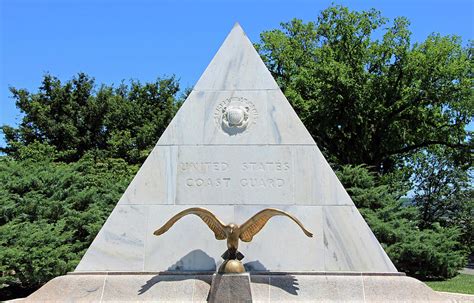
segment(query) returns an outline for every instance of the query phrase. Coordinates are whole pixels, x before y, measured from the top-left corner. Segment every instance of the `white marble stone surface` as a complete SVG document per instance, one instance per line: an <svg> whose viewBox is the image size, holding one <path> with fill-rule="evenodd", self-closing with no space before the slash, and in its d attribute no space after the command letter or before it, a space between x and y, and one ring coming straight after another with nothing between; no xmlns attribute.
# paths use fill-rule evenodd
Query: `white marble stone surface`
<svg viewBox="0 0 474 303"><path fill-rule="evenodd" d="M396 269L384 251L368 226L358 211L354 206L323 206L323 229L324 255L325 271L362 271L385 272L396 272Z"/></svg>
<svg viewBox="0 0 474 303"><path fill-rule="evenodd" d="M263 204L286 205L354 205L340 182L316 146L306 145L241 145L237 146L221 145L212 146L204 145L182 145L180 146L156 146L120 200L118 204L171 204L190 205L213 204L231 205L244 204L259 205Z"/></svg>
<svg viewBox="0 0 474 303"><path fill-rule="evenodd" d="M211 145L218 144L234 145L235 144L306 144L315 145L314 141L280 90L239 90L237 91L227 91L209 92L206 94L204 116L202 122L204 125L204 132L203 143ZM244 98L254 105L254 120L245 133L236 135L230 135L223 131L215 121L216 110L222 101L233 97L239 97Z"/></svg>
<svg viewBox="0 0 474 303"><path fill-rule="evenodd" d="M260 58L258 54L242 29L237 23L229 34L205 71L194 87L197 90L225 90L278 89L280 89Z"/></svg>
<svg viewBox="0 0 474 303"><path fill-rule="evenodd" d="M225 223L242 224L259 211L267 207L278 208L288 212L297 218L315 235L311 238L307 237L294 222L288 218L278 216L271 219L250 243L240 242L239 250L245 255L243 262L248 271L275 271L280 272L303 271L361 271L396 272L396 270L355 208L350 206L324 206L270 205L200 205L211 211ZM132 205L117 207L75 271L138 271L153 272L176 271L215 271L222 262L221 256L227 248L225 240L217 241L212 232L198 216L190 215L182 218L166 233L156 238L153 233L175 214L189 207L189 205Z"/></svg>
<svg viewBox="0 0 474 303"><path fill-rule="evenodd" d="M322 154L317 146L295 146L292 148L294 160L294 177L295 183L294 200L295 204L306 205L354 205L348 194Z"/></svg>
<svg viewBox="0 0 474 303"><path fill-rule="evenodd" d="M179 150L176 186L176 204L188 205L197 204L225 204L229 205L248 204L293 204L294 180L293 158L291 148L284 146L266 146L255 145L251 146L180 146Z"/></svg>
<svg viewBox="0 0 474 303"><path fill-rule="evenodd" d="M285 206L269 205L268 207L277 208L288 212L300 220L305 227L314 234L312 238L307 237L296 223L287 217L277 216L270 219L264 227L254 238L251 243L241 242L239 249L246 257L242 260L248 271L322 271L324 267L322 232L322 216L321 207L315 206ZM267 206L235 206L235 217L238 224L242 223Z"/></svg>
<svg viewBox="0 0 474 303"><path fill-rule="evenodd" d="M157 272L162 271L215 271L218 264L222 263L221 256L227 249L225 240L216 240L214 234L200 218L194 215L189 215L176 222L170 230L164 234L158 237L153 235L153 232L159 228L175 214L189 207L187 206L177 206L155 205L150 207L147 232L146 235L146 244L144 264L144 270ZM224 222L234 222L234 206L205 205L205 208L211 211Z"/></svg>
<svg viewBox="0 0 474 303"><path fill-rule="evenodd" d="M117 205L98 234L77 267L75 271L143 271L145 240L149 206L143 205Z"/></svg>
<svg viewBox="0 0 474 303"><path fill-rule="evenodd" d="M122 196L118 203L119 205L126 204L175 204L176 182L177 155L178 151L178 146L157 146L152 151Z"/></svg>
<svg viewBox="0 0 474 303"><path fill-rule="evenodd" d="M205 100L209 97L207 93L200 91L191 91L191 92L174 117L158 141L157 145L168 145L191 144L202 144L203 140L204 127L203 118L204 118Z"/></svg>
<svg viewBox="0 0 474 303"><path fill-rule="evenodd" d="M314 141L280 90L250 90L228 91L211 91L207 92L193 90L166 130L158 141L157 145L203 144L210 145L275 144L300 144L315 145ZM231 135L223 131L215 116L219 113L218 107L223 101L234 97L244 98L254 106L252 113L252 123L243 134Z"/></svg>
<svg viewBox="0 0 474 303"><path fill-rule="evenodd" d="M123 195L118 204L77 267L77 272L100 271L154 272L171 271L215 271L222 261L220 256L226 249L226 242L216 240L206 225L196 216L186 216L162 236L156 237L151 233L184 208L201 206L211 210L226 223L241 223L260 210L270 207L286 210L301 220L315 235L308 239L291 220L282 217L272 218L251 243L242 243L240 248L245 256L244 262L250 271L344 271L397 272L395 268L372 233L308 132L273 79L238 24L233 30ZM230 116L236 124L229 129Z"/></svg>

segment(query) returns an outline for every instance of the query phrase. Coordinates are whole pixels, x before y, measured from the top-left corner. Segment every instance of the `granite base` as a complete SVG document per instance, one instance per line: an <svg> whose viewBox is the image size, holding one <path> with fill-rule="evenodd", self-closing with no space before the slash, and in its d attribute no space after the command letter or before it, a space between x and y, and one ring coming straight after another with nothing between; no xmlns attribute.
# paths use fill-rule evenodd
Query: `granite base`
<svg viewBox="0 0 474 303"><path fill-rule="evenodd" d="M211 287L209 295L209 303L222 303L226 302L230 303L239 302L241 303L246 302L252 302L252 295L251 290L250 275L249 273L225 274L218 274L213 274L212 280Z"/></svg>
<svg viewBox="0 0 474 303"><path fill-rule="evenodd" d="M384 273L266 273L250 274L250 293L253 302L360 302L369 303L382 302L465 302L441 295L430 288L420 281L400 274ZM26 298L24 302L104 302L131 301L166 302L174 301L187 302L207 302L216 298L211 289L219 283L219 288L232 297L237 294L228 283L230 280L222 279L222 275L215 275L213 280L213 273L188 273L184 274L156 273L109 273L70 274L53 279L33 294ZM248 274L244 278L248 280ZM243 279L239 283L243 285Z"/></svg>

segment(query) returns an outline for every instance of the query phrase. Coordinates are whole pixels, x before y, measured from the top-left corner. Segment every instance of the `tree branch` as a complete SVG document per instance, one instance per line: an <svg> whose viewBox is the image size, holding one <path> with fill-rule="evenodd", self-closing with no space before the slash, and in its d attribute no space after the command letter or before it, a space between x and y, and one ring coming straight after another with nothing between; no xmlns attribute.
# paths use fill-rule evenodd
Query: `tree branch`
<svg viewBox="0 0 474 303"><path fill-rule="evenodd" d="M441 145L446 146L452 148L465 148L469 147L469 145L461 144L454 144L447 142L439 140L428 140L420 143L406 146L400 149L389 151L386 153L388 156L396 154L404 153L417 149L434 145Z"/></svg>

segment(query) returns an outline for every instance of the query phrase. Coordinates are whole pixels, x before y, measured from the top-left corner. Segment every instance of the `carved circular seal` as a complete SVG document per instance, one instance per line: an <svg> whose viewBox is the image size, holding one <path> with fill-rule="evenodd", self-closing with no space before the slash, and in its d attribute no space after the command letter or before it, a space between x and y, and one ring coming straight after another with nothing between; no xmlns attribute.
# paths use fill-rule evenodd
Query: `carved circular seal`
<svg viewBox="0 0 474 303"><path fill-rule="evenodd" d="M214 115L214 118L217 126L221 128L224 132L230 135L236 135L241 134L248 130L256 121L258 114L253 103L242 97L231 97L219 103L216 108Z"/></svg>

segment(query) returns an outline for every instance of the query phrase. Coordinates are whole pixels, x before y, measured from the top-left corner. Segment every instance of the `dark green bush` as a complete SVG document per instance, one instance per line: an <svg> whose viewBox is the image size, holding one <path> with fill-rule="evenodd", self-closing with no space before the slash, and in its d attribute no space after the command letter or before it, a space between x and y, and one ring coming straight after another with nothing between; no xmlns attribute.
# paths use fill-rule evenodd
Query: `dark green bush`
<svg viewBox="0 0 474 303"><path fill-rule="evenodd" d="M54 158L54 149L37 143L33 148L37 151L42 150L50 156L24 148L19 153L28 154L29 159L19 161L6 157L0 157L0 273L0 290L4 295L14 289L38 287L52 278L73 270L101 227L138 168L130 165L123 160L95 157L89 154L77 162L68 164L54 162L48 159Z"/></svg>
<svg viewBox="0 0 474 303"><path fill-rule="evenodd" d="M466 263L466 249L460 244L461 232L455 227L442 227L438 224L434 224L428 228L420 229L421 222L418 208L411 205L410 200L401 198L399 192L390 191L390 187L381 183L376 176L363 166L348 166L342 166L342 170L338 172L338 176L374 233L399 271L405 272L409 275L425 280L430 279L445 279L455 276L460 268ZM386 176L383 182L389 182Z"/></svg>

